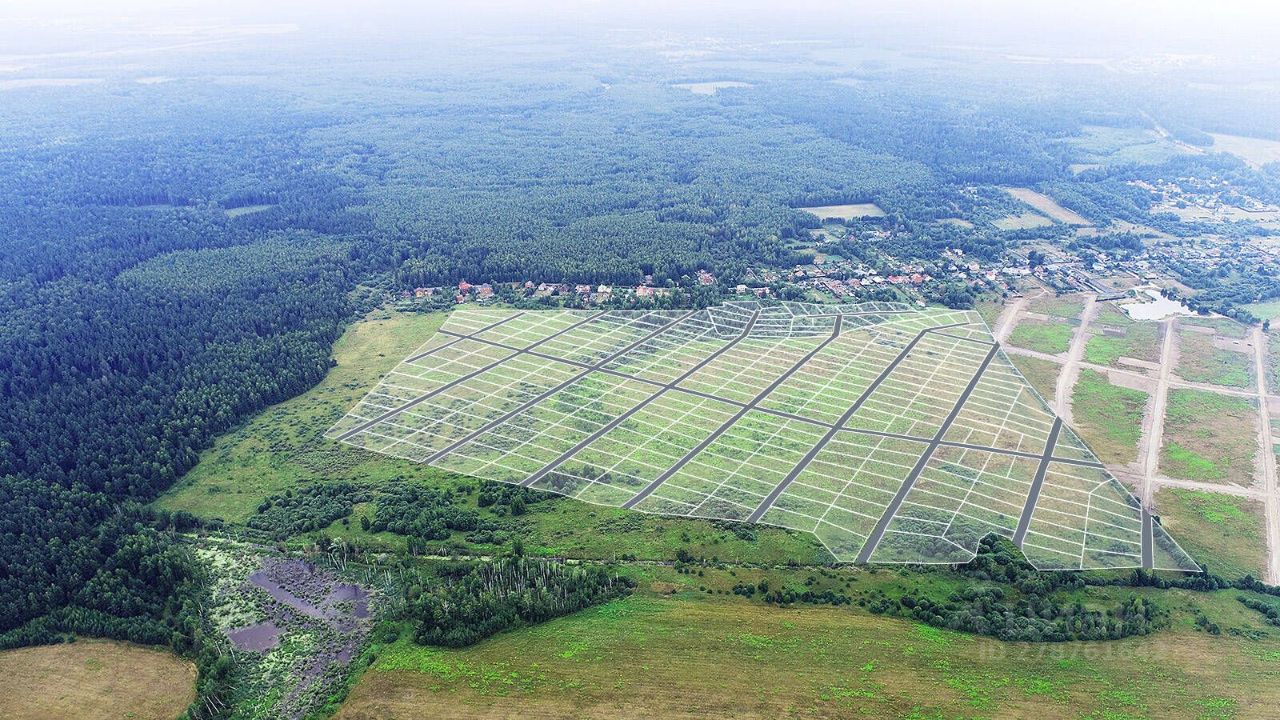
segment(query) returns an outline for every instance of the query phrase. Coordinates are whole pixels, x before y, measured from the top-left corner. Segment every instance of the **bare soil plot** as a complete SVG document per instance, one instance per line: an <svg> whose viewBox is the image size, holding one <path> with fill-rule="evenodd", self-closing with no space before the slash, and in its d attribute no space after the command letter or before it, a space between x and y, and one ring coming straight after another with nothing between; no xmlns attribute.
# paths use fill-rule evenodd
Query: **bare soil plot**
<svg viewBox="0 0 1280 720"><path fill-rule="evenodd" d="M1018 200L1028 205L1037 211L1055 220L1069 225L1086 226L1093 225L1090 221L1077 213L1062 206L1053 199L1029 188L1004 187L1003 190Z"/></svg>
<svg viewBox="0 0 1280 720"><path fill-rule="evenodd" d="M981 538L993 532L1021 543L1040 493L1075 468L1094 471L1089 492L1118 487L1086 445L1073 437L998 347L978 313L881 303L837 307L795 303L766 305L751 301L689 311L571 311L459 310L330 430L329 438L467 475L542 489L590 502L667 515L764 522L813 533L840 561L909 562L963 562L972 557ZM1096 529L1083 517L1073 525L1037 525L1038 536L1076 545L1074 565L1056 556L1051 567L1113 567L1124 554L1094 548ZM1040 308L1056 320L1041 325L1073 331L1068 318L1082 311L1075 297L1041 301ZM1157 567L1194 569L1191 559L1161 536ZM1108 499L1129 509L1128 523L1142 526L1136 499ZM1150 566L1153 558L1139 554L1133 564Z"/></svg>
<svg viewBox="0 0 1280 720"><path fill-rule="evenodd" d="M1254 401L1246 399L1193 389L1179 389L1169 391L1160 464L1160 473L1181 479L1232 483L1248 485L1252 482L1257 441L1256 425L1258 416Z"/></svg>
<svg viewBox="0 0 1280 720"><path fill-rule="evenodd" d="M74 643L25 648L0 652L0 717L13 720L51 720L63 718L137 718L141 720L170 720L182 713L195 698L196 669L191 663L165 651L112 641L82 639Z"/></svg>
<svg viewBox="0 0 1280 720"><path fill-rule="evenodd" d="M852 204L825 206L803 207L796 209L815 215L820 219L835 218L843 220L848 220L866 217L883 217L887 214L874 203L858 203Z"/></svg>

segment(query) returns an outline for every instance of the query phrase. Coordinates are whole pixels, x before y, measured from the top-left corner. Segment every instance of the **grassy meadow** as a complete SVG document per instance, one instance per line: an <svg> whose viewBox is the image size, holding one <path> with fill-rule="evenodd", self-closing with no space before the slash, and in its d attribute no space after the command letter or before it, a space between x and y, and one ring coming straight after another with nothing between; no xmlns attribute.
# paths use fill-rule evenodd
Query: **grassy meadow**
<svg viewBox="0 0 1280 720"><path fill-rule="evenodd" d="M1022 348L1048 354L1059 354L1067 351L1075 330L1075 326L1064 320L1047 322L1031 319L1023 319L1015 326L1008 340L1011 345Z"/></svg>
<svg viewBox="0 0 1280 720"><path fill-rule="evenodd" d="M1253 481L1253 460L1257 444L1257 409L1251 400L1193 389L1173 389L1169 393L1160 463L1161 472L1176 478L1205 481L1224 481L1247 485Z"/></svg>
<svg viewBox="0 0 1280 720"><path fill-rule="evenodd" d="M1265 577L1266 549L1264 509L1260 502L1223 494L1172 488L1159 490L1155 498L1157 511L1165 528L1175 537L1184 549L1213 572L1229 578L1251 574L1255 577Z"/></svg>
<svg viewBox="0 0 1280 720"><path fill-rule="evenodd" d="M1073 390L1072 411L1075 428L1100 459L1107 463L1126 464L1136 460L1144 412L1149 396L1146 392L1113 385L1106 376L1093 370L1083 369Z"/></svg>

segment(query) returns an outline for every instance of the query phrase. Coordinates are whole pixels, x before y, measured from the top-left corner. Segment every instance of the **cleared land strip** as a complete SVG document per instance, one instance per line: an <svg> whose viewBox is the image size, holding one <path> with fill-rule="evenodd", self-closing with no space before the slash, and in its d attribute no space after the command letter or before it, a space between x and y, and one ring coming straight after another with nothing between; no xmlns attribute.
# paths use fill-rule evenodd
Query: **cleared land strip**
<svg viewBox="0 0 1280 720"><path fill-rule="evenodd" d="M1030 489L1013 539L1014 544L1021 548L1025 539L1043 484L1049 464L1053 459L1052 454L1062 427L1062 421L1060 417L1055 417L1054 421Z"/></svg>
<svg viewBox="0 0 1280 720"><path fill-rule="evenodd" d="M760 402L840 335L842 324L842 316L836 316L832 334L795 363L750 401L741 407L737 413L721 425L707 437L656 478L648 485L623 504L622 507L630 509L647 497L692 459L706 449L727 430L738 422Z"/></svg>
<svg viewBox="0 0 1280 720"><path fill-rule="evenodd" d="M911 352L926 335L933 331L965 325L969 323L953 323L921 330L916 335L882 371L845 412L833 427L809 451L778 485L769 493L748 518L747 522L758 522L780 496L796 479L821 451L862 406L869 397Z"/></svg>
<svg viewBox="0 0 1280 720"><path fill-rule="evenodd" d="M344 441L402 413L430 399L510 360L514 355L498 359L471 372L467 373L400 406L392 409L345 432L336 438L340 441ZM606 311L602 311L548 336L531 345L530 348L534 347L588 323L603 315Z"/></svg>
<svg viewBox="0 0 1280 720"><path fill-rule="evenodd" d="M999 346L993 345L966 387L955 403L950 413L936 432L930 444L901 485L897 493L885 510L857 557L858 563L867 563L883 536L889 525L919 476L957 417L985 371L999 351Z"/></svg>
<svg viewBox="0 0 1280 720"><path fill-rule="evenodd" d="M421 353L406 358L401 364L406 364L415 362L466 339L479 340L475 336L523 316L525 312L519 312L478 329L469 334L460 334L441 330L437 331L451 336L455 339Z"/></svg>
<svg viewBox="0 0 1280 720"><path fill-rule="evenodd" d="M674 380L592 433L520 483L524 487L529 487L564 462L660 397L666 392L704 367L748 337L760 315L759 311L755 311L750 317L741 333L732 340L691 367Z"/></svg>
<svg viewBox="0 0 1280 720"><path fill-rule="evenodd" d="M604 365L613 361L646 342L684 321L699 311L692 310L601 360L594 366L590 367L548 390L445 447L427 459L428 464L439 461L463 445L471 441L568 387L584 377L592 370L598 370Z"/></svg>

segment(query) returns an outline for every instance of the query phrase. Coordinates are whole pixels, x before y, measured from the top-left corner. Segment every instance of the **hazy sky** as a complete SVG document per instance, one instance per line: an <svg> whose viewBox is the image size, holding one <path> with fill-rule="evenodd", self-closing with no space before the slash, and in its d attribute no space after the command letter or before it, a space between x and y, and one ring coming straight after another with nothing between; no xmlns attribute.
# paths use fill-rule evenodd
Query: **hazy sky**
<svg viewBox="0 0 1280 720"><path fill-rule="evenodd" d="M1036 47L1102 49L1118 55L1133 52L1274 53L1280 33L1280 3L1245 0L671 0L316 0L0 0L0 57L38 36L97 31L117 34L141 28L170 28L187 24L295 23L305 30L338 31L349 29L365 36L371 33L463 34L484 31L532 33L631 28L700 35L772 37L838 36L912 44L936 43L998 45L1033 51Z"/></svg>

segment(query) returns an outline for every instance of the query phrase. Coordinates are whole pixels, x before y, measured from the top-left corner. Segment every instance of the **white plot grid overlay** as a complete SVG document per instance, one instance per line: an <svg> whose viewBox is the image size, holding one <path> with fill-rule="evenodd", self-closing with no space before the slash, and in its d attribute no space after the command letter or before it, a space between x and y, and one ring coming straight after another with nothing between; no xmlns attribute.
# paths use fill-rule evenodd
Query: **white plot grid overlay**
<svg viewBox="0 0 1280 720"><path fill-rule="evenodd" d="M984 536L1008 537L1037 568L1067 570L1138 567L1193 571L1199 567L1027 384L976 313L882 302L840 306L751 301L694 310L523 310L477 306L461 307L328 432L330 439L479 478L533 487L593 503L661 514L770 524L814 534L839 562L962 563L973 558Z"/></svg>

